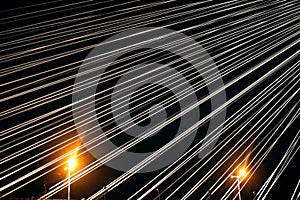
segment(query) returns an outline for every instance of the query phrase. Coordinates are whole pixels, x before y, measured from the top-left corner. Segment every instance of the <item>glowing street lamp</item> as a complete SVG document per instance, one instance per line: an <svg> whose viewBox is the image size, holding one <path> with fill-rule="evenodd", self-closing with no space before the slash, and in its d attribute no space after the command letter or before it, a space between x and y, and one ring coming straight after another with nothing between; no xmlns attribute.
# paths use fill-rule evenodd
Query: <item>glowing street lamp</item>
<svg viewBox="0 0 300 200"><path fill-rule="evenodd" d="M246 169L242 168L241 170L240 168L238 175L237 176L233 176L232 174L231 178L236 178L237 180L237 186L238 190L239 200L241 200L241 196L240 185L240 178L244 177L245 175L246 177Z"/></svg>
<svg viewBox="0 0 300 200"><path fill-rule="evenodd" d="M65 170L68 170L68 200L70 200L70 188L71 190L70 184L71 184L70 182L71 170L75 168L77 163L75 154L74 156L71 157L68 161L68 167L65 168Z"/></svg>
<svg viewBox="0 0 300 200"><path fill-rule="evenodd" d="M246 170L243 168L239 170L239 177L242 177L246 175Z"/></svg>

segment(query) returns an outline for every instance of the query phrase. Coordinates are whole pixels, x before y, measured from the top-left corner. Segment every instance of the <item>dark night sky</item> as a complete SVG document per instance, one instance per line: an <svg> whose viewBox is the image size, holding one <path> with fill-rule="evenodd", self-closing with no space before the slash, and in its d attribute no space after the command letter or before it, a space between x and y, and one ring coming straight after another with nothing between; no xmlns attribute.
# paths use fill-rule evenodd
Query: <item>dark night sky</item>
<svg viewBox="0 0 300 200"><path fill-rule="evenodd" d="M77 70L92 49L92 47L68 56L68 52L99 43L111 36L123 30L132 28L136 23L121 22L124 19L169 8L178 8L193 1L179 1L171 2L127 14L121 12L126 9L147 4L147 0L126 4L121 1L89 1L79 4L80 8L69 9L65 8L52 13L51 8L67 5L78 1L54 1L50 3L39 5L41 1L13 1L1 6L3 10L12 9L1 13L1 44L17 40L24 39L18 46L11 45L5 48L1 47L1 91L0 98L5 99L25 92L29 93L5 101L1 101L1 133L19 124L26 122L72 103L72 94L68 93L63 97L27 110L23 107L23 112L19 113L13 110L12 115L2 115L6 111L15 107L68 87L72 87ZM197 34L201 34L196 40L203 46L214 60L220 71L224 70L230 65L237 65L245 61L250 54L242 55L243 51L252 44L258 43L258 53L253 48L253 53L259 55L254 59L247 62L237 69L222 77L225 84L280 50L296 41L300 36L294 36L262 53L276 38L270 37L277 33L299 25L299 19L273 31L266 35L262 32L257 38L247 38L254 40L218 57L215 56L242 43L233 44L231 40L212 46L208 43L217 35L228 29L225 25L243 18L263 11L267 13L281 8L283 2L277 5L260 4L256 3L213 13L213 9L204 10L212 5L221 9L221 5L217 0L197 5L193 9L203 8L202 13L196 13L202 17L173 25L169 25L177 21L184 21L184 16L156 22L148 22L148 26L157 27L164 26L177 31L204 23L201 27L183 33L192 37ZM3 139L1 134L1 158L8 157L15 152L23 149L36 142L40 141L57 133L69 131L69 133L8 162L0 164L1 172L55 145L74 137L68 145L50 157L43 159L0 182L1 187L78 146L82 144L77 132L73 130L74 126L71 107L68 107L40 121L33 123L20 134ZM262 90L270 85L278 77L299 61L300 42L225 90L227 99L230 99L290 56L298 51L298 55L293 58L290 62L249 92L227 107L226 120ZM291 142L299 130L299 115L294 122L287 130L242 191L243 199L252 199L252 191L257 191L271 174L277 165ZM101 167L72 184L72 197L78 199L90 196L123 173L106 166ZM267 199L276 199L279 195L289 199L300 177L298 172L300 157L298 152L282 174L272 189ZM48 188L67 176L64 166L60 167L12 193L7 197L39 197L43 192L45 183ZM152 172L137 174L106 195L107 199L125 199L151 180L162 170ZM74 31L74 28L68 28L64 38L55 40L56 33L47 37L48 41L33 40L34 44L28 42L26 38L72 25L79 28L85 28L81 23L90 21L94 18L99 20L88 24L98 28L93 30L87 29L87 33L97 33L95 37L89 36L87 41L80 37L82 33ZM178 199L197 183L215 164L243 135L246 131L241 133L196 174L173 198ZM294 88L282 86L275 90L255 109L222 134L217 143L221 145L232 132L241 125L249 120L250 115L261 107L274 96L283 90L282 94L291 88L290 92L279 102L279 106L299 88L299 84ZM156 149L171 140L180 121L175 121L156 137L152 137L143 145L130 150L148 152L150 147ZM263 137L295 106L292 114L299 113L299 93L286 106L261 135L251 148L255 148ZM192 195L190 199L198 199L206 193L208 189L233 161L231 157L222 168L215 173ZM197 156L189 162L170 178L161 184L158 190L162 191L200 160ZM61 19L49 27L39 28L30 25L82 13L79 20L66 23L66 19ZM162 194L162 200L175 189L199 167L207 159L203 159L194 168ZM79 163L78 170L96 159L88 152L78 157ZM6 69L25 67L25 63L33 62L39 60L36 66L7 75L2 75ZM191 147L204 137L203 133L208 129L208 122L198 128L196 137ZM116 32L100 33L101 29L106 28L105 24L111 23L115 20L121 20L115 27ZM211 112L210 107L211 102L207 101L199 107L202 118ZM114 85L118 77L103 85L98 84L97 90L99 91ZM4 151L16 141L23 141L33 136L38 136L20 145ZM159 61L159 57L153 55L149 58L141 58L140 63ZM61 54L66 56L42 63L42 59ZM4 31L16 30L23 26L30 26L27 30L16 31L11 34L3 34ZM66 189L54 195L54 198L66 198L67 193ZM251 5L258 8L240 15L234 13L247 9ZM176 113L180 109L176 104L167 111L169 115ZM227 190L223 188L211 197L218 200L222 194ZM205 88L197 93L199 98L206 96L209 91ZM247 129L253 128L264 112L248 125ZM225 63L224 58L231 58L237 51L241 56ZM254 138L262 129L254 129L249 139ZM146 198L153 199L158 195L154 189ZM226 15L230 16L210 24L205 23ZM47 84L51 85L34 92L27 92L33 89ZM249 142L239 148L234 158L244 149L248 147ZM65 46L52 46L56 48L51 51L51 45L56 42L62 42ZM190 66L185 59L181 59L182 69ZM280 134L288 123L284 123L284 126L277 130L276 135ZM8 55L19 52L25 52L9 59ZM299 27L288 33L287 37L299 31ZM157 52L162 57L171 54L167 52ZM117 17L111 17L112 12L122 13ZM165 64L179 58L174 55ZM219 27L220 31L204 34ZM56 84L52 83L69 77L69 79ZM15 80L20 80L7 86L4 84ZM124 140L120 139L114 142L122 145ZM230 186L232 179L225 183L226 188ZM47 130L52 130L40 136L36 135ZM119 64L124 66L135 59ZM294 6L300 6L298 1L293 1ZM58 74L65 69L71 69L63 74ZM55 165L63 163L66 159L58 161ZM34 84L21 88L17 88L30 83ZM178 12L174 12L166 15L170 17ZM260 43L268 35L270 39ZM297 83L291 77L290 83ZM47 8L48 12L38 12ZM152 104L163 100L164 96ZM188 12L190 8L179 11ZM62 66L67 66L60 69L52 70ZM110 68L118 67L117 63ZM140 19L144 24L148 21ZM139 53L131 51L131 55ZM268 109L271 110L272 105L268 105ZM258 9L262 5L267 7ZM34 83L38 79L44 80ZM50 119L56 115L57 119ZM84 152L84 148L77 153ZM153 17L158 20L163 18ZM67 37L68 33L74 34ZM186 13L186 17L192 17ZM47 170L55 166L51 165ZM76 44L71 44L75 40Z"/></svg>

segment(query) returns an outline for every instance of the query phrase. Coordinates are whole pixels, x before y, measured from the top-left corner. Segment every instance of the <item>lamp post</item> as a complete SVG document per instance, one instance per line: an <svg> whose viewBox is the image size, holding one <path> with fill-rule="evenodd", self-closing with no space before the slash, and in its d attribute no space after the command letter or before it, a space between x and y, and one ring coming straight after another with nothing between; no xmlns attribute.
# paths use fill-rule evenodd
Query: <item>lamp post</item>
<svg viewBox="0 0 300 200"><path fill-rule="evenodd" d="M70 171L71 171L69 167L68 169L68 200L70 200L70 175L71 175Z"/></svg>
<svg viewBox="0 0 300 200"><path fill-rule="evenodd" d="M160 192L158 188L156 188L156 190L158 193L158 200L160 200Z"/></svg>
<svg viewBox="0 0 300 200"><path fill-rule="evenodd" d="M241 200L240 186L240 182L239 178L241 177L238 176L231 176L231 178L236 178L237 180L237 186L238 190L239 200Z"/></svg>
<svg viewBox="0 0 300 200"><path fill-rule="evenodd" d="M232 174L231 178L236 178L237 180L237 186L238 190L239 200L241 200L241 196L240 185L240 178L246 175L246 170L244 169L242 169L238 172L240 173L236 176L233 176Z"/></svg>
<svg viewBox="0 0 300 200"><path fill-rule="evenodd" d="M75 168L76 164L76 156L72 156L68 161L68 167L65 168L65 170L68 170L68 200L70 200L71 184L70 180L71 174L71 170Z"/></svg>

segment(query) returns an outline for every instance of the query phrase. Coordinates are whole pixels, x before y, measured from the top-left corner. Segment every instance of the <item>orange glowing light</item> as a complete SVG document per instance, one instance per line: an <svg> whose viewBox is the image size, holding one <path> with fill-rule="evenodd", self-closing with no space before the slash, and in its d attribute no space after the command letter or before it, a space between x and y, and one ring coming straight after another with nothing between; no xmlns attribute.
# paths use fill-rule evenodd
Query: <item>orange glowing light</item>
<svg viewBox="0 0 300 200"><path fill-rule="evenodd" d="M246 170L243 168L239 170L239 175L237 176L242 177L246 175Z"/></svg>
<svg viewBox="0 0 300 200"><path fill-rule="evenodd" d="M72 170L73 169L75 168L77 164L76 157L77 156L72 156L68 161L68 169Z"/></svg>

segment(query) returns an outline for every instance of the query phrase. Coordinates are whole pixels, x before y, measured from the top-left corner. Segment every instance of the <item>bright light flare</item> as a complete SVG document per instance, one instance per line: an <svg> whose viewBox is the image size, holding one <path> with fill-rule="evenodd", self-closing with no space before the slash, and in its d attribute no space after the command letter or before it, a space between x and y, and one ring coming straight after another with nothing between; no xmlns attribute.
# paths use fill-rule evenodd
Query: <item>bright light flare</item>
<svg viewBox="0 0 300 200"><path fill-rule="evenodd" d="M241 177L245 176L246 174L246 169L243 168L239 170L239 172L238 176Z"/></svg>
<svg viewBox="0 0 300 200"><path fill-rule="evenodd" d="M238 175L236 176L234 176L232 174L231 178L242 178L246 176L247 172L245 168L241 168L240 170L239 168Z"/></svg>
<svg viewBox="0 0 300 200"><path fill-rule="evenodd" d="M68 161L68 169L72 170L73 169L75 168L77 164L76 157L77 156L72 156Z"/></svg>

